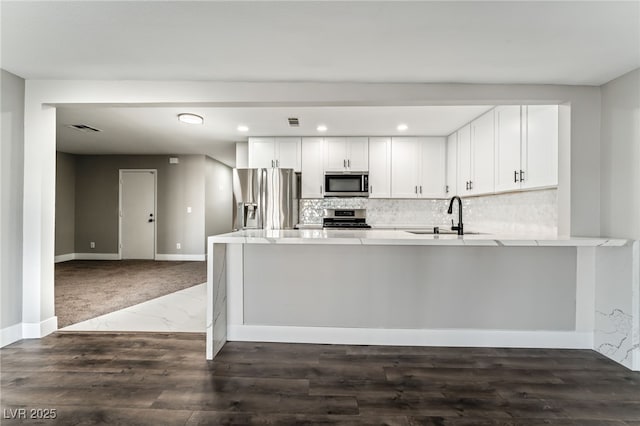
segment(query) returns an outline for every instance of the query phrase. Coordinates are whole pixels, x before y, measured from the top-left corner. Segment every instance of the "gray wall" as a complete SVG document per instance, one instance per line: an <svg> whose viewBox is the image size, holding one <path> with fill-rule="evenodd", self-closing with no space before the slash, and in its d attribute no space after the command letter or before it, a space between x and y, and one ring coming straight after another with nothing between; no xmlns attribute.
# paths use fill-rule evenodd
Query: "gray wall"
<svg viewBox="0 0 640 426"><path fill-rule="evenodd" d="M74 155L61 152L57 152L56 157L56 204L55 227L55 255L70 254L75 252L75 194L76 172L75 162L76 160Z"/></svg>
<svg viewBox="0 0 640 426"><path fill-rule="evenodd" d="M20 323L22 319L22 283L23 219L24 125L25 85L24 80L4 70L0 70L1 102L2 119L0 153L0 198L1 202L0 215L0 329Z"/></svg>
<svg viewBox="0 0 640 426"><path fill-rule="evenodd" d="M250 325L433 329L472 329L573 331L576 326L576 249L572 247L513 247L373 246L246 244L243 251L244 261L244 323ZM287 275L288 280L282 280L283 272Z"/></svg>
<svg viewBox="0 0 640 426"><path fill-rule="evenodd" d="M605 236L640 239L640 69L636 69L602 86L601 143L601 234Z"/></svg>
<svg viewBox="0 0 640 426"><path fill-rule="evenodd" d="M232 231L232 169L220 162L209 157L206 157L205 164L205 237Z"/></svg>
<svg viewBox="0 0 640 426"><path fill-rule="evenodd" d="M204 234L205 235L204 202L205 184L205 157L201 155L179 155L179 164L169 164L167 156L133 156L93 155L76 157L75 253L118 253L118 225L119 169L158 169L157 224L157 254L205 254ZM96 245L95 249L90 248L90 241L95 241ZM177 251L176 246L179 241L183 249ZM187 207L192 207L192 213L187 213Z"/></svg>

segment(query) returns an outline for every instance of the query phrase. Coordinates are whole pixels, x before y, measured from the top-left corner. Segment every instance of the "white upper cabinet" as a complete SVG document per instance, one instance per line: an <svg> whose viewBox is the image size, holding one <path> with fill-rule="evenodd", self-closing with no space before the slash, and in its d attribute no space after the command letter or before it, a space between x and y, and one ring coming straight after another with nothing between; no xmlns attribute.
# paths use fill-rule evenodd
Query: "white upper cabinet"
<svg viewBox="0 0 640 426"><path fill-rule="evenodd" d="M324 167L325 171L368 171L368 137L326 137L325 142Z"/></svg>
<svg viewBox="0 0 640 426"><path fill-rule="evenodd" d="M500 106L495 109L495 192L515 190L520 188L521 168L521 106Z"/></svg>
<svg viewBox="0 0 640 426"><path fill-rule="evenodd" d="M258 137L260 138L249 138L248 145L248 168L270 168L275 167L275 138Z"/></svg>
<svg viewBox="0 0 640 426"><path fill-rule="evenodd" d="M324 141L324 171L343 171L347 169L347 145L346 138L342 137L327 137Z"/></svg>
<svg viewBox="0 0 640 426"><path fill-rule="evenodd" d="M319 137L302 138L302 156L301 193L301 198L323 198L324 173L322 159L323 157L323 138Z"/></svg>
<svg viewBox="0 0 640 426"><path fill-rule="evenodd" d="M275 158L277 167L282 168L291 168L298 172L301 171L301 138L297 137L285 137L283 138L276 138L276 154Z"/></svg>
<svg viewBox="0 0 640 426"><path fill-rule="evenodd" d="M394 137L391 142L392 172L392 184L391 197L396 198L441 198L445 196L445 137Z"/></svg>
<svg viewBox="0 0 640 426"><path fill-rule="evenodd" d="M496 108L495 171L495 192L556 186L557 182L558 146L558 105L545 106L502 106Z"/></svg>
<svg viewBox="0 0 640 426"><path fill-rule="evenodd" d="M526 125L524 118L523 123L525 128L522 149L522 165L523 173L521 185L524 189L554 186L558 185L558 105L538 105L536 106L523 106L525 112L522 117L526 117Z"/></svg>
<svg viewBox="0 0 640 426"><path fill-rule="evenodd" d="M251 137L248 143L248 164L249 168L292 168L296 171L301 171L301 138L295 137L285 137L281 138L265 137Z"/></svg>
<svg viewBox="0 0 640 426"><path fill-rule="evenodd" d="M494 152L494 139L495 135L494 110L492 110L471 122L471 138L472 160L473 164L472 169L472 177L470 186L471 194L485 194L494 192L494 181L495 177L494 164L495 159Z"/></svg>
<svg viewBox="0 0 640 426"><path fill-rule="evenodd" d="M368 171L369 163L369 137L349 137L347 140L347 161L348 169L354 171Z"/></svg>
<svg viewBox="0 0 640 426"><path fill-rule="evenodd" d="M417 139L420 146L420 161L419 197L424 198L442 198L446 196L445 191L445 166L446 138L442 137L421 137Z"/></svg>
<svg viewBox="0 0 640 426"><path fill-rule="evenodd" d="M472 179L472 166L471 135L471 127L469 123L458 130L457 134L458 138L457 181L457 195L470 195L470 183Z"/></svg>
<svg viewBox="0 0 640 426"><path fill-rule="evenodd" d="M391 137L371 137L369 140L369 198L391 198Z"/></svg>
<svg viewBox="0 0 640 426"><path fill-rule="evenodd" d="M452 134L447 138L446 147L446 181L445 192L446 196L458 195L457 182L457 140L458 136L457 132Z"/></svg>
<svg viewBox="0 0 640 426"><path fill-rule="evenodd" d="M419 157L418 152L418 146L415 138L409 137L393 137L391 144L391 155L392 163L391 168L392 174L391 183L392 181L391 194L392 198L417 198L418 194L418 181L419 177L418 166Z"/></svg>

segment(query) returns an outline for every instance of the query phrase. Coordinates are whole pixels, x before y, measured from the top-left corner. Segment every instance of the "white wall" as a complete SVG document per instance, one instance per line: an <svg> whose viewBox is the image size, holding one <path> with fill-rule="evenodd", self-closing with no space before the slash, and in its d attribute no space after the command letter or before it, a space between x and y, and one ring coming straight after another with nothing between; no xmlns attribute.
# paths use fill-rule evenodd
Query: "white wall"
<svg viewBox="0 0 640 426"><path fill-rule="evenodd" d="M6 335L5 329L22 322L22 269L23 173L24 113L24 99L25 81L18 77L1 69L0 73L2 124L1 130L0 169L0 198L1 202L0 219L0 328L2 332L2 338L0 344L6 344L16 339Z"/></svg>
<svg viewBox="0 0 640 426"><path fill-rule="evenodd" d="M601 162L601 233L606 236L640 239L640 69L636 69L602 86Z"/></svg>
<svg viewBox="0 0 640 426"><path fill-rule="evenodd" d="M575 235L600 235L600 206L599 191L593 191L600 186L600 88L579 86L523 85L409 84L303 83L232 83L121 81L52 81L30 80L26 82L25 107L25 164L30 164L30 171L24 175L23 254L24 294L29 296L23 301L24 317L31 323L41 323L54 319L53 283L55 186L55 109L48 106L59 104L117 104L121 105L182 104L254 106L282 105L433 105L498 104L569 104L571 108L571 140L560 140L560 152L568 152L571 156L560 156L560 167L571 172L567 175L560 174L558 196L559 224L570 223L570 230L559 229L559 233L569 232Z"/></svg>

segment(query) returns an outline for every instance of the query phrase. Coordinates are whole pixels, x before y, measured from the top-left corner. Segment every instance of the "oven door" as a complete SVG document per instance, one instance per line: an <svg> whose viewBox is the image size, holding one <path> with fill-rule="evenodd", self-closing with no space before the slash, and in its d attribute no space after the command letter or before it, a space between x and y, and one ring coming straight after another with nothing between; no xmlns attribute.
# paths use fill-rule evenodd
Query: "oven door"
<svg viewBox="0 0 640 426"><path fill-rule="evenodd" d="M324 197L368 197L369 193L368 188L368 174L362 173L353 174L349 173L338 174L334 173L326 173L325 175L324 190Z"/></svg>

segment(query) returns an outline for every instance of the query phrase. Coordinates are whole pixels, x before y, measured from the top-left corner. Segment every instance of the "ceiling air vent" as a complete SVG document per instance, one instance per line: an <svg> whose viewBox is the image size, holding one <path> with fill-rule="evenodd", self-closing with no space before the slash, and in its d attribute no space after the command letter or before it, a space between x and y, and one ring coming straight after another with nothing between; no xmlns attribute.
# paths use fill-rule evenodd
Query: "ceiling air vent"
<svg viewBox="0 0 640 426"><path fill-rule="evenodd" d="M68 125L67 127L83 132L88 133L101 132L102 130L83 124L71 124L73 125Z"/></svg>
<svg viewBox="0 0 640 426"><path fill-rule="evenodd" d="M289 119L288 117L288 123L290 127L299 127L299 119L294 117L290 117Z"/></svg>

